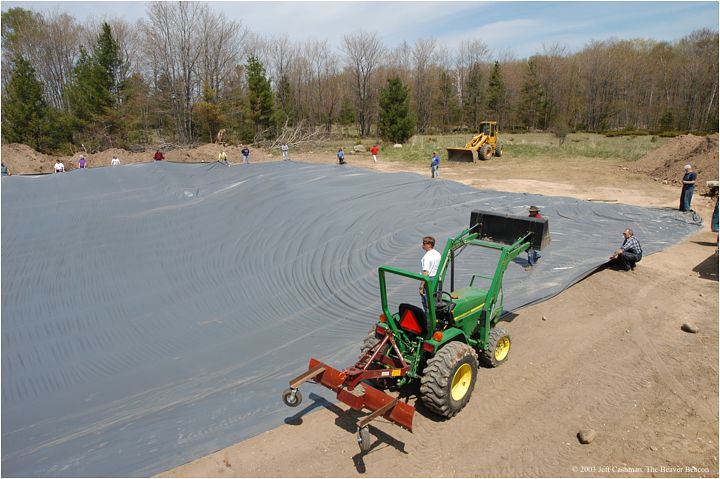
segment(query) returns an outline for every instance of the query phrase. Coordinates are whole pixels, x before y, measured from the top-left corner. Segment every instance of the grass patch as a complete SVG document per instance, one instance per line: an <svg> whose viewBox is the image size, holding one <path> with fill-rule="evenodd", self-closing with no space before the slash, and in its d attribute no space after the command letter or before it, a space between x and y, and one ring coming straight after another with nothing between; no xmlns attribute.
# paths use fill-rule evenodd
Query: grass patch
<svg viewBox="0 0 720 479"><path fill-rule="evenodd" d="M567 135L565 143L560 146L558 139L549 133L518 133L514 134L501 135L504 151L503 157L521 160L525 158L551 157L560 159L597 158L613 160L622 163L637 161L648 153L661 147L667 143L669 139L649 136L617 136L609 137L600 134L582 133L572 133ZM467 135L415 135L401 148L395 149L391 143L378 143L381 149L380 154L381 161L404 162L430 165L433 150L437 151L443 161L447 161L446 147L454 148L463 147L472 137ZM350 139L341 141L333 140L314 145L316 150L327 151L332 157L340 146L344 147L349 160L356 155L369 155L369 149L375 143L373 139L357 140ZM354 155L349 152L355 144L362 144L368 151Z"/></svg>

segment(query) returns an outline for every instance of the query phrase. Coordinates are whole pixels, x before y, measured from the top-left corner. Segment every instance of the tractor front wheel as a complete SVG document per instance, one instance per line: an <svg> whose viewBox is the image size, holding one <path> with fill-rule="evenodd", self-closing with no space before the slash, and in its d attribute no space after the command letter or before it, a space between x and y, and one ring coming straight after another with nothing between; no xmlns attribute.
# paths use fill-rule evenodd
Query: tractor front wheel
<svg viewBox="0 0 720 479"><path fill-rule="evenodd" d="M447 418L453 417L468 403L475 385L477 374L478 362L476 353L469 345L455 341L446 345L428 360L421 381L420 390L421 398L426 407L437 414Z"/></svg>
<svg viewBox="0 0 720 479"><path fill-rule="evenodd" d="M480 358L484 365L494 368L506 362L510 351L511 341L509 333L503 328L492 328L489 333L488 338L489 345L487 349L481 352Z"/></svg>
<svg viewBox="0 0 720 479"><path fill-rule="evenodd" d="M481 147L479 151L479 158L482 160L487 160L491 159L493 152L493 146L487 143Z"/></svg>

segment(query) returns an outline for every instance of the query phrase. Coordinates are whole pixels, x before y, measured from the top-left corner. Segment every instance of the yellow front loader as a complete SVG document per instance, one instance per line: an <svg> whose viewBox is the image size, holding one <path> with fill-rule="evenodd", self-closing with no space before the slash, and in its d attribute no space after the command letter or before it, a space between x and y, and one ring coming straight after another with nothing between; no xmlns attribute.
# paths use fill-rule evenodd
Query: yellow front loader
<svg viewBox="0 0 720 479"><path fill-rule="evenodd" d="M499 157L502 156L503 148L498 135L496 121L486 121L481 123L480 128L481 133L475 136L466 144L464 148L447 148L448 156L448 161L474 162L478 159L483 160L488 160L493 156Z"/></svg>

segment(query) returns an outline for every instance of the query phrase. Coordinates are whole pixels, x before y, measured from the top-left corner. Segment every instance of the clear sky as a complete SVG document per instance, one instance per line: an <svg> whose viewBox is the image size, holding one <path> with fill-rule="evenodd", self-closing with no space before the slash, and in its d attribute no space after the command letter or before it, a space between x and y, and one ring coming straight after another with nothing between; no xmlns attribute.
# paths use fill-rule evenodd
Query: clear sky
<svg viewBox="0 0 720 479"><path fill-rule="evenodd" d="M218 2L208 2L214 11L224 13L256 33L273 35L286 34L291 40L326 39L334 46L340 46L343 35L361 30L378 33L386 46L391 47L405 41L411 44L418 38L436 38L439 44L454 48L463 39L480 39L499 55L509 53L516 58L524 58L542 51L543 45L550 46L556 44L567 46L569 51L578 51L592 40L643 38L673 42L699 28L719 29L719 3L715 1L691 2L680 1L602 2L533 2L388 1L280 2ZM146 2L69 2L42 2L2 1L2 11L18 6L41 12L65 12L82 21L88 18L100 19L118 17L133 22L144 17Z"/></svg>

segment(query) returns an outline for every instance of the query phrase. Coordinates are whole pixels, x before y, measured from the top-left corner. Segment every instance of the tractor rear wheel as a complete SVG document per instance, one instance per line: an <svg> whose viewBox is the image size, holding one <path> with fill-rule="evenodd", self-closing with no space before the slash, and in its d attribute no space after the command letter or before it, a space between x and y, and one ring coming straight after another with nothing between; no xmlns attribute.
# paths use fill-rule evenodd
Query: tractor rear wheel
<svg viewBox="0 0 720 479"><path fill-rule="evenodd" d="M380 341L375 334L375 329L373 328L365 338L361 347L361 357ZM393 381L389 379L371 379L366 381L372 386L381 389L388 389L393 385ZM391 346L388 341L381 349L379 353L384 355L388 352ZM382 367L376 364L371 364L368 369L379 369Z"/></svg>
<svg viewBox="0 0 720 479"><path fill-rule="evenodd" d="M487 160L491 159L493 151L492 145L486 143L486 144L481 147L479 151L479 158L482 160Z"/></svg>
<svg viewBox="0 0 720 479"><path fill-rule="evenodd" d="M469 401L476 382L478 364L476 352L469 346L458 341L453 341L442 348L433 357L428 360L421 381L420 390L421 398L426 407L437 414L447 418L455 416Z"/></svg>
<svg viewBox="0 0 720 479"><path fill-rule="evenodd" d="M511 344L510 334L503 328L496 328L491 329L488 336L489 348L481 352L480 358L484 365L492 368L497 367L507 361Z"/></svg>
<svg viewBox="0 0 720 479"><path fill-rule="evenodd" d="M495 150L495 156L497 157L501 157L503 152L503 145L499 141L496 143Z"/></svg>

